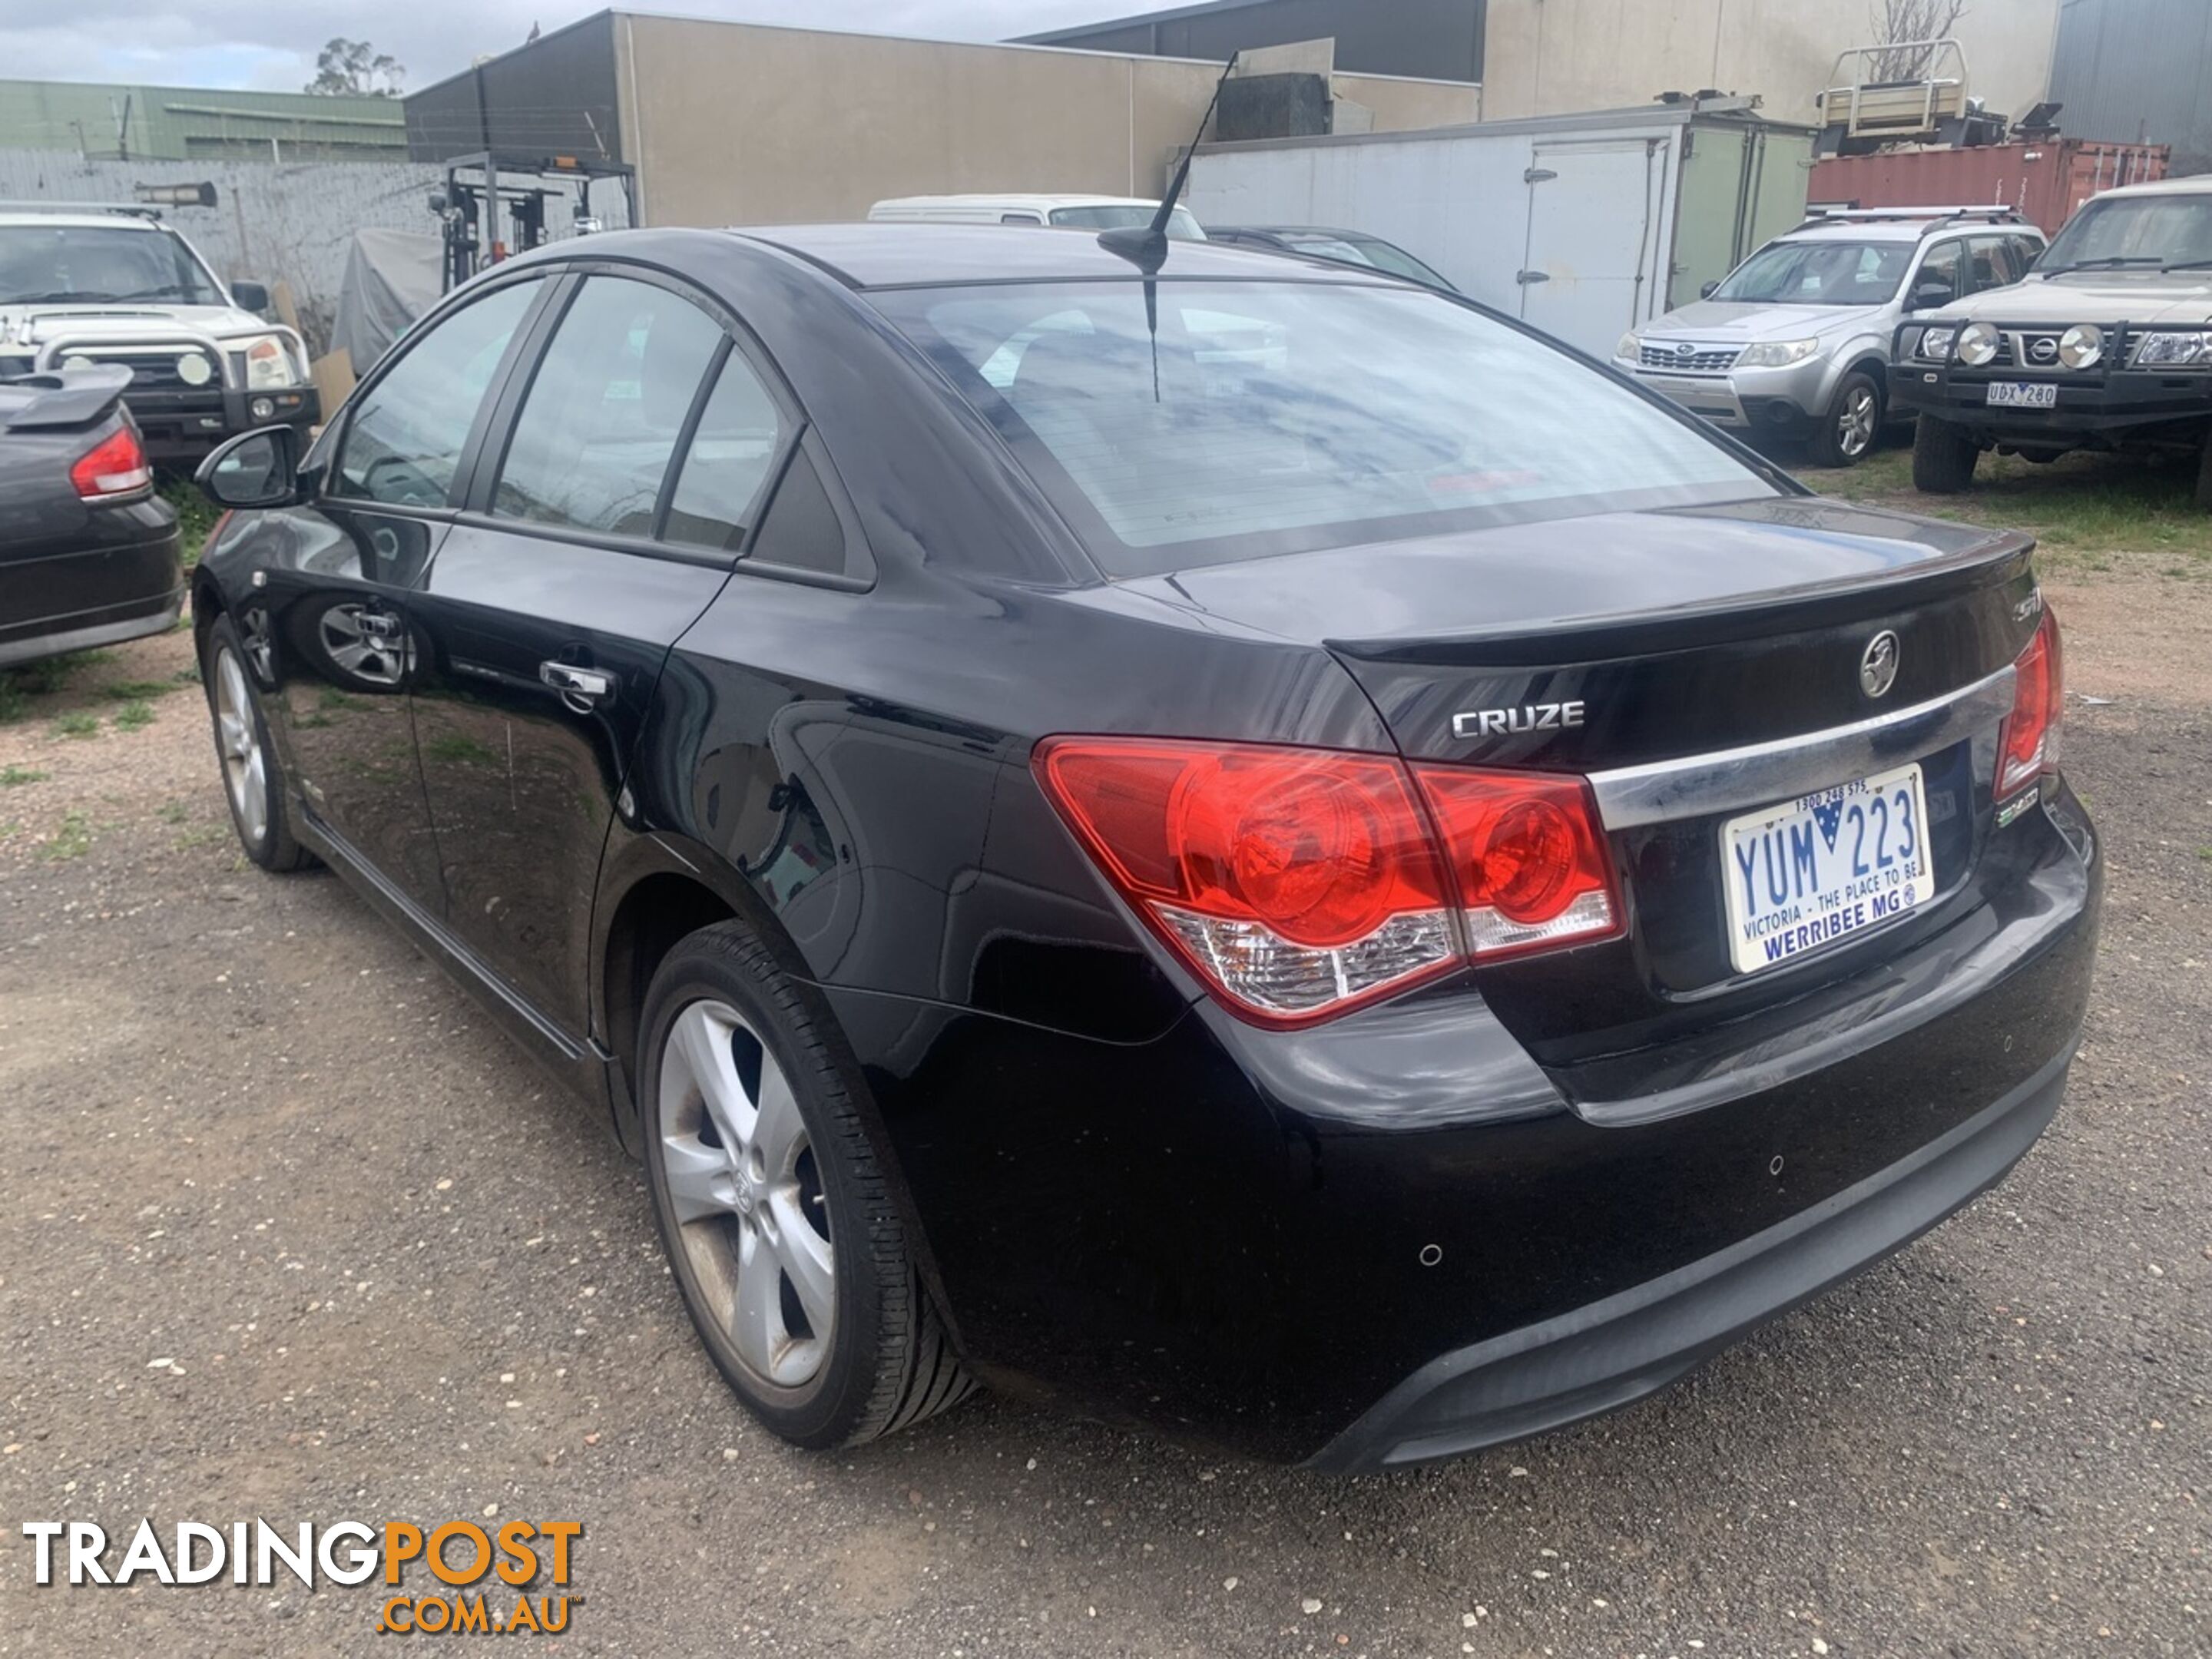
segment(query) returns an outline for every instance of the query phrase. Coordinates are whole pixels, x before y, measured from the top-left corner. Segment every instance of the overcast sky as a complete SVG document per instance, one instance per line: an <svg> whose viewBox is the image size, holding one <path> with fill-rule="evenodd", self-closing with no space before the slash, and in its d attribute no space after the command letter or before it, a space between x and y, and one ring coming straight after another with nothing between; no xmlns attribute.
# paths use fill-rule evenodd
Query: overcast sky
<svg viewBox="0 0 2212 1659"><path fill-rule="evenodd" d="M555 0L0 0L0 76L297 90L312 76L317 52L334 34L367 40L404 65L406 89L421 88L467 67L474 57L521 45L534 21L547 32L604 8L604 0L573 0L565 9ZM1097 19L1166 9L1183 0L697 0L696 3L641 3L635 9L937 38L989 40Z"/></svg>

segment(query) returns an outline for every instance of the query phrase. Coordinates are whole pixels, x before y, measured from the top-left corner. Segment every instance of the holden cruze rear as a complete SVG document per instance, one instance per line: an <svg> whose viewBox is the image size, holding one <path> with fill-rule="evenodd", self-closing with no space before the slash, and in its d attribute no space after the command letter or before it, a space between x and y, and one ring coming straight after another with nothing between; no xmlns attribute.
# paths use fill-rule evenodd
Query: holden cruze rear
<svg viewBox="0 0 2212 1659"><path fill-rule="evenodd" d="M1437 1459L1560 1425L1648 1394L1748 1329L1911 1240L2002 1176L2057 1111L2086 1003L2102 872L2094 830L2060 775L2061 639L2021 537L1817 500L1748 453L1506 323L1438 296L1339 282L1170 280L913 287L869 296L981 420L1099 574L1062 586L979 586L1021 624L1018 658L972 666L1004 678L1010 749L973 866L947 880L945 958L993 962L946 1007L828 990L872 1078L947 1315L975 1368L998 1384L1338 1471Z"/></svg>

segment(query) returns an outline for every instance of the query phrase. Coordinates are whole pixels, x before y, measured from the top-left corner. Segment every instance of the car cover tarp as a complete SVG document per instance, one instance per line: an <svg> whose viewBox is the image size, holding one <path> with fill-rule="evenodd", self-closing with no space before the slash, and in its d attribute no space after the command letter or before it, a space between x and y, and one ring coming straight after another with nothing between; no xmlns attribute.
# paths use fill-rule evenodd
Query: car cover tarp
<svg viewBox="0 0 2212 1659"><path fill-rule="evenodd" d="M332 339L333 346L348 350L356 375L365 374L391 344L440 299L443 247L438 234L368 227L355 232L341 285Z"/></svg>

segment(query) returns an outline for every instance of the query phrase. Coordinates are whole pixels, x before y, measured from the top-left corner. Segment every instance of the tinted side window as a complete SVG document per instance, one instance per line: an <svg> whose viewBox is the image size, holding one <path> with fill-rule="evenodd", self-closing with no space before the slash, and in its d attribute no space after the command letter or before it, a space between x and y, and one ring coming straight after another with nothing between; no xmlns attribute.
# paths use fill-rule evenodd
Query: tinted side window
<svg viewBox="0 0 2212 1659"><path fill-rule="evenodd" d="M771 500L746 563L760 562L838 574L847 569L847 551L843 528L806 447L801 446Z"/></svg>
<svg viewBox="0 0 2212 1659"><path fill-rule="evenodd" d="M664 535L666 539L732 551L740 544L779 445L782 425L765 386L742 355L732 349L724 362L683 462Z"/></svg>
<svg viewBox="0 0 2212 1659"><path fill-rule="evenodd" d="M592 276L584 283L547 346L520 410L494 494L492 510L498 516L627 535L647 535L683 424L723 333L718 324L695 306L664 288L619 277Z"/></svg>
<svg viewBox="0 0 2212 1659"><path fill-rule="evenodd" d="M1939 286L1948 290L1948 298L1933 302L1940 305L1962 296L1966 290L1960 286L1961 241L1955 240L1940 244L1929 251L1912 280L1911 298L1915 305L1921 303L1917 298L1921 289Z"/></svg>
<svg viewBox="0 0 2212 1659"><path fill-rule="evenodd" d="M2014 255L2012 238L1991 236L1972 238L1969 243L1970 289L1971 293L2005 285L2018 280L2021 271Z"/></svg>
<svg viewBox="0 0 2212 1659"><path fill-rule="evenodd" d="M337 464L337 494L383 502L426 507L445 506L477 408L514 332L544 284L541 278L503 288L448 315L404 347L404 354L368 392L349 419Z"/></svg>

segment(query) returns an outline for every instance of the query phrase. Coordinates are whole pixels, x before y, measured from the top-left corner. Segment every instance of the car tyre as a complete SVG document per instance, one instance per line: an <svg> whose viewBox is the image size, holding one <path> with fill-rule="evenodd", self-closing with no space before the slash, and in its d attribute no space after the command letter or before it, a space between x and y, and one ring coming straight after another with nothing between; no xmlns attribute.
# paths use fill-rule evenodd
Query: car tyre
<svg viewBox="0 0 2212 1659"><path fill-rule="evenodd" d="M785 1441L813 1450L860 1443L921 1421L963 1399L974 1387L918 1274L884 1167L866 1131L854 1095L860 1085L829 1039L827 1021L751 930L732 921L694 933L672 950L654 975L641 1013L638 1096L650 1192L665 1251L695 1328L732 1390L762 1423Z"/></svg>
<svg viewBox="0 0 2212 1659"><path fill-rule="evenodd" d="M1886 415L1881 389L1864 371L1854 371L1844 377L1814 432L1810 447L1816 465L1838 469L1856 465L1875 448Z"/></svg>
<svg viewBox="0 0 2212 1659"><path fill-rule="evenodd" d="M217 755L235 832L247 857L264 870L281 873L309 866L316 860L295 838L289 821L288 789L262 714L246 652L230 616L219 614L206 635L201 666Z"/></svg>
<svg viewBox="0 0 2212 1659"><path fill-rule="evenodd" d="M1916 489L1930 494L1956 494L1970 489L1981 447L1972 437L1956 426L1923 414L1917 420L1912 460L1912 481Z"/></svg>
<svg viewBox="0 0 2212 1659"><path fill-rule="evenodd" d="M2201 452L2193 495L2194 505L2201 510L2212 512L2212 432L2209 432Z"/></svg>

